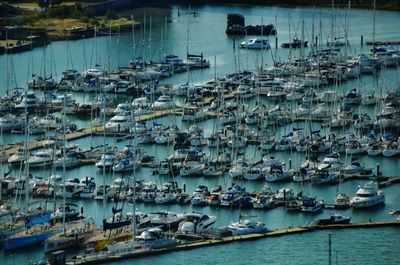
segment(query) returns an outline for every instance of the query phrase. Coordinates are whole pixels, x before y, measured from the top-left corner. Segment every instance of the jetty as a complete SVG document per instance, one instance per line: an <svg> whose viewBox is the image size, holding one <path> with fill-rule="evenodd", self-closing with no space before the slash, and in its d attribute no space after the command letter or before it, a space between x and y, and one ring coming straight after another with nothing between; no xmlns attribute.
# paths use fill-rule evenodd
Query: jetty
<svg viewBox="0 0 400 265"><path fill-rule="evenodd" d="M279 229L263 233L258 233L236 236L229 236L218 238L206 238L193 242L179 244L175 247L158 249L151 249L147 251L136 253L131 253L114 255L111 253L95 255L89 257L81 256L77 256L65 262L65 264L69 265L100 264L98 263L112 262L139 257L156 255L160 254L193 249L197 248L214 246L243 241L252 241L272 237L286 236L295 234L313 232L320 230L339 229L373 228L382 227L400 227L400 221L380 221L376 222L365 222L350 224L337 224L320 226L298 227L292 227Z"/></svg>
<svg viewBox="0 0 400 265"><path fill-rule="evenodd" d="M400 40L382 40L380 41L366 41L366 45L372 46L373 45L400 45Z"/></svg>
<svg viewBox="0 0 400 265"><path fill-rule="evenodd" d="M135 120L138 122L141 122L160 118L165 116L172 115L182 115L182 107L175 107L175 108L163 110L156 110L151 113L135 116ZM75 140L93 135L97 135L104 134L104 126L101 125L82 129L66 134L66 141L70 141ZM33 150L43 148L49 140L36 140L28 143L27 148L29 150ZM18 143L13 145L8 146L4 151L7 155L11 155L20 150L24 148L24 143ZM119 140L124 140L128 138L132 134L123 132L109 133L106 132L107 135L118 136ZM197 104L204 106L211 104L215 99L214 97L207 97ZM205 119L215 117L219 115L214 112L207 112ZM236 96L232 93L228 93L223 96L225 100L231 99ZM55 140L63 140L62 136L55 138Z"/></svg>

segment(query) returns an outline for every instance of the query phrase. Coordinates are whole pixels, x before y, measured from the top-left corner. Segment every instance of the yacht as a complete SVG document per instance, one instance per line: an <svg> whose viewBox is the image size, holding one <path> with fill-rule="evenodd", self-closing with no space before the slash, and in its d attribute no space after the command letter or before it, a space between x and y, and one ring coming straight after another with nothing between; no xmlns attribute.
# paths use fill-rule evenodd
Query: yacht
<svg viewBox="0 0 400 265"><path fill-rule="evenodd" d="M18 150L12 155L8 158L7 162L12 166L18 166L22 164L20 163L24 163L25 157L24 151L22 150Z"/></svg>
<svg viewBox="0 0 400 265"><path fill-rule="evenodd" d="M29 91L24 94L23 94L19 103L18 103L14 106L16 110L20 111L24 111L26 107L28 110L32 110L34 108L38 107L39 105L38 101L34 92L30 91Z"/></svg>
<svg viewBox="0 0 400 265"><path fill-rule="evenodd" d="M250 220L239 220L239 221L231 223L230 225L219 228L219 230L224 231L230 231L232 234L232 236L237 236L256 233L263 233L267 232L267 229L264 222L258 222Z"/></svg>
<svg viewBox="0 0 400 265"><path fill-rule="evenodd" d="M179 223L178 230L179 233L186 234L199 234L203 232L206 229L213 225L216 221L216 217L198 213L189 213L185 215L185 220Z"/></svg>
<svg viewBox="0 0 400 265"><path fill-rule="evenodd" d="M24 164L28 164L30 168L40 167L44 167L52 165L53 162L55 157L54 151L50 149L46 149L46 150L39 151L28 159L28 162L25 161Z"/></svg>
<svg viewBox="0 0 400 265"><path fill-rule="evenodd" d="M255 49L269 49L270 47L269 41L265 39L261 39L255 38L256 39L251 39L241 42L239 46L240 48Z"/></svg>
<svg viewBox="0 0 400 265"><path fill-rule="evenodd" d="M111 132L125 132L130 130L134 122L129 115L116 115L110 119L110 121L105 124L105 130Z"/></svg>
<svg viewBox="0 0 400 265"><path fill-rule="evenodd" d="M153 103L153 108L157 110L162 110L171 109L175 107L175 104L173 100L170 96L166 95L161 95L158 99L158 100Z"/></svg>
<svg viewBox="0 0 400 265"><path fill-rule="evenodd" d="M318 165L317 169L320 170L328 169L329 167L329 170L334 170L339 169L342 167L342 163L339 158L339 154L337 153L332 153L324 158L322 162Z"/></svg>
<svg viewBox="0 0 400 265"><path fill-rule="evenodd" d="M178 241L172 238L167 238L162 235L162 230L159 228L151 228L142 232L140 236L136 237L135 240L131 240L119 242L114 243L107 245L107 250L113 254L117 254L121 255L125 254L138 253L138 250L142 250L143 253L152 249L157 249L173 247L177 245Z"/></svg>
<svg viewBox="0 0 400 265"><path fill-rule="evenodd" d="M130 93L136 89L136 87L134 83L127 81L123 80L118 82L117 81L114 92L117 93Z"/></svg>
<svg viewBox="0 0 400 265"><path fill-rule="evenodd" d="M103 170L104 167L107 171L108 170L114 165L115 160L114 153L110 153L110 152L102 155L99 161L95 164L96 166L99 170Z"/></svg>
<svg viewBox="0 0 400 265"><path fill-rule="evenodd" d="M351 206L354 208L362 208L371 207L376 205L383 204L385 201L385 196L383 191L379 190L378 189L378 184L375 182L370 181L363 186L359 186L355 196L350 199Z"/></svg>

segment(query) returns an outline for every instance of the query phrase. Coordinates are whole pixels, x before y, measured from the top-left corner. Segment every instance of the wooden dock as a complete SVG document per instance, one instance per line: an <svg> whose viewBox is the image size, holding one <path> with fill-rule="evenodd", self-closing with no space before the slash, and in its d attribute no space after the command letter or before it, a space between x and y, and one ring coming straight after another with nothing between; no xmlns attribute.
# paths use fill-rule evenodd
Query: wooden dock
<svg viewBox="0 0 400 265"><path fill-rule="evenodd" d="M97 264L105 262L113 262L132 258L155 255L177 251L180 251L225 244L243 241L251 241L271 237L285 236L294 234L318 231L319 230L336 229L365 228L388 227L400 227L400 221L382 221L380 222L369 222L350 224L333 225L302 227L292 227L280 229L264 233L257 233L238 236L230 236L214 239L203 239L198 241L180 244L174 247L159 249L154 249L147 251L122 255L114 255L110 253L106 255L99 255L96 257L77 257L66 262L66 264L70 265Z"/></svg>
<svg viewBox="0 0 400 265"><path fill-rule="evenodd" d="M175 108L164 110L157 110L149 114L145 114L134 117L136 121L141 122L156 119L166 116L171 115L179 115L183 112L181 107L175 107ZM70 141L90 136L91 135L98 135L103 134L103 126L96 126L94 127L86 128L70 133L66 134L66 140ZM24 148L24 143L16 143L3 151L9 156L20 150ZM31 141L28 145L28 150L33 150L41 148L47 143L47 140L39 140L35 141ZM203 101L198 104L203 105L208 105L212 103L215 99L214 97L206 97ZM111 134L113 136L119 136L119 141L124 140L128 138L128 133L123 134L119 133ZM224 95L224 99L231 99L236 96L232 93L228 93ZM212 112L208 112L206 118L210 118L218 116L218 114ZM63 140L62 135L55 140ZM110 133L106 134L110 137Z"/></svg>

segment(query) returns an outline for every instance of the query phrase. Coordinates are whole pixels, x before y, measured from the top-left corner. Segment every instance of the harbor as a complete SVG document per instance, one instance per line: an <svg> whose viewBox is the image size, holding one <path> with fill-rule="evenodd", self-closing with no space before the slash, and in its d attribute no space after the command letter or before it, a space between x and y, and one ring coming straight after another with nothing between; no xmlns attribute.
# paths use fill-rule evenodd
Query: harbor
<svg viewBox="0 0 400 265"><path fill-rule="evenodd" d="M397 41L400 35L394 23L399 20L397 12L347 8L294 8L214 5L189 7L177 5L169 7L136 7L115 12L119 19L127 20L131 30L108 30L105 24L88 37L56 41L16 54L7 52L0 57L0 119L0 264L128 264L135 262L146 264L204 264L204 259L214 264L245 264L251 254L255 262L277 264L314 263L361 264L392 264L400 258L392 246L399 243L400 133L400 51Z"/></svg>

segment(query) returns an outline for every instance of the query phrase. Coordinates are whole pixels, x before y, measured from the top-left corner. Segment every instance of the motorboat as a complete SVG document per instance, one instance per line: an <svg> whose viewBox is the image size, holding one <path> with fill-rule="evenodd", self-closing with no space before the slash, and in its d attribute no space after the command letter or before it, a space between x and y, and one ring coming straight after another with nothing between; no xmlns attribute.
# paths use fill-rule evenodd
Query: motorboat
<svg viewBox="0 0 400 265"><path fill-rule="evenodd" d="M39 105L39 103L35 93L33 91L29 91L22 95L22 96L19 102L14 107L16 110L21 111L25 111L25 107L28 111L38 107Z"/></svg>
<svg viewBox="0 0 400 265"><path fill-rule="evenodd" d="M348 217L340 214L334 213L328 218L322 219L324 218L317 219L315 220L314 225L326 225L343 224L349 224L351 220L351 217Z"/></svg>
<svg viewBox="0 0 400 265"><path fill-rule="evenodd" d="M296 48L307 47L308 45L308 41L303 41L299 39L296 37L294 37L292 41L293 42L282 43L281 46L283 48Z"/></svg>
<svg viewBox="0 0 400 265"><path fill-rule="evenodd" d="M193 161L189 161L184 163L181 170L180 169L180 174L183 176L194 176L202 175L205 168L205 165L206 164Z"/></svg>
<svg viewBox="0 0 400 265"><path fill-rule="evenodd" d="M56 222L61 222L65 218L66 222L82 219L83 217L76 204L68 203L64 205L59 206L56 211L51 214L51 218Z"/></svg>
<svg viewBox="0 0 400 265"><path fill-rule="evenodd" d="M134 122L130 116L129 115L117 115L111 118L110 121L105 124L105 130L109 132L126 132L130 130L134 123Z"/></svg>
<svg viewBox="0 0 400 265"><path fill-rule="evenodd" d="M118 81L114 89L114 92L117 93L129 93L133 92L136 88L135 84L129 81L123 80L119 81Z"/></svg>
<svg viewBox="0 0 400 265"><path fill-rule="evenodd" d="M101 157L99 161L95 164L98 169L99 170L103 170L103 169L107 170L111 169L115 162L115 158L114 153L108 152L109 153L104 153Z"/></svg>
<svg viewBox="0 0 400 265"><path fill-rule="evenodd" d="M322 171L318 171L316 172L310 177L311 183L316 184L330 184L337 183L339 180L339 171L332 171L324 170Z"/></svg>
<svg viewBox="0 0 400 265"><path fill-rule="evenodd" d="M215 216L211 216L204 214L198 213L192 212L194 213L189 213L185 215L185 220L179 223L178 229L178 233L187 234L199 234L203 232L206 229L212 226L216 221L216 217Z"/></svg>
<svg viewBox="0 0 400 265"><path fill-rule="evenodd" d="M383 191L379 190L378 189L378 185L376 182L370 181L363 186L359 186L355 196L350 199L351 206L354 208L362 208L371 207L376 205L383 204L385 201L385 196Z"/></svg>
<svg viewBox="0 0 400 265"><path fill-rule="evenodd" d="M250 167L244 175L243 174L243 179L248 180L258 180L263 178L264 177L262 169L259 165L258 167Z"/></svg>
<svg viewBox="0 0 400 265"><path fill-rule="evenodd" d="M383 156L387 157L391 157L400 155L400 146L398 142L395 141L388 144L387 145L383 150L382 152Z"/></svg>
<svg viewBox="0 0 400 265"><path fill-rule="evenodd" d="M368 148L368 146L357 141L353 140L348 143L346 148L345 150L346 154L351 155L362 154L367 152Z"/></svg>
<svg viewBox="0 0 400 265"><path fill-rule="evenodd" d="M337 153L332 153L324 158L322 162L318 165L317 169L320 170L328 169L331 170L336 170L341 168L342 167L342 163L339 158L339 154Z"/></svg>
<svg viewBox="0 0 400 265"><path fill-rule="evenodd" d="M289 188L282 188L278 190L274 197L278 201L290 201L295 199L296 197L295 193L294 193L293 189Z"/></svg>
<svg viewBox="0 0 400 265"><path fill-rule="evenodd" d="M24 151L22 150L18 150L12 155L8 158L7 162L12 166L18 166L22 164L20 163L24 163L25 158Z"/></svg>
<svg viewBox="0 0 400 265"><path fill-rule="evenodd" d="M314 213L318 212L322 210L323 204L322 202L317 200L316 197L311 197L302 195L302 200L301 211L303 212Z"/></svg>
<svg viewBox="0 0 400 265"><path fill-rule="evenodd" d="M152 213L150 214L151 224L152 227L157 227L161 228L166 231L176 231L180 222L184 220L184 214L179 213L162 211L163 212Z"/></svg>
<svg viewBox="0 0 400 265"><path fill-rule="evenodd" d="M270 47L269 41L267 39L263 39L255 38L253 39L251 39L241 42L239 45L240 48L255 49L269 49Z"/></svg>
<svg viewBox="0 0 400 265"><path fill-rule="evenodd" d="M161 95L153 104L153 108L157 110L162 110L171 109L175 107L175 104L173 100L170 96L166 95Z"/></svg>
<svg viewBox="0 0 400 265"><path fill-rule="evenodd" d="M350 207L350 196L346 194L342 193L339 193L336 198L335 201L335 209L346 209Z"/></svg>
<svg viewBox="0 0 400 265"><path fill-rule="evenodd" d="M251 220L239 220L239 221L231 223L230 225L222 227L219 228L220 231L230 231L232 234L232 236L237 236L249 234L259 233L263 233L267 232L267 227L266 229L265 223Z"/></svg>
<svg viewBox="0 0 400 265"><path fill-rule="evenodd" d="M63 157L56 159L53 163L53 168L59 169L66 168L71 168L79 165L81 162L82 155L80 153L74 152L68 152L68 153L63 156Z"/></svg>
<svg viewBox="0 0 400 265"><path fill-rule="evenodd" d="M144 252L148 251L152 249L157 249L173 247L177 245L178 241L173 238L167 238L162 235L162 230L159 228L150 228L150 229L143 231L140 236L139 236L134 239L120 242L112 243L107 245L107 250L111 253L115 255L119 255L136 253L140 250L142 250L138 252Z"/></svg>
<svg viewBox="0 0 400 265"><path fill-rule="evenodd" d="M253 208L256 209L269 209L273 207L274 205L273 195L264 194L260 194L254 199L253 204Z"/></svg>
<svg viewBox="0 0 400 265"><path fill-rule="evenodd" d="M51 149L45 149L47 150L42 150L37 152L32 156L27 160L29 161L24 161L24 164L27 165L32 168L43 167L51 166L54 160L55 156L54 151Z"/></svg>
<svg viewBox="0 0 400 265"><path fill-rule="evenodd" d="M373 171L370 169L368 169L364 167L361 163L356 160L353 160L351 164L341 169L340 172L341 173L345 175L349 175L362 174L369 171Z"/></svg>

